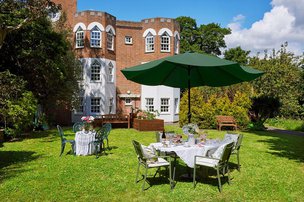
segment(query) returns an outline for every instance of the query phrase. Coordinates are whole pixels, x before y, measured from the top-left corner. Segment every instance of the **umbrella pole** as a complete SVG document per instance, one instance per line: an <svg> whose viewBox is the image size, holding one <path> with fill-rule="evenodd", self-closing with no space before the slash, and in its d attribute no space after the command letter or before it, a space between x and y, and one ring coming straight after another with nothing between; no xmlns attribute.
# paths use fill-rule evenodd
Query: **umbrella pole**
<svg viewBox="0 0 304 202"><path fill-rule="evenodd" d="M190 93L190 85L191 87L190 82L190 67L188 67L188 123L191 123L191 106L190 102L191 98Z"/></svg>

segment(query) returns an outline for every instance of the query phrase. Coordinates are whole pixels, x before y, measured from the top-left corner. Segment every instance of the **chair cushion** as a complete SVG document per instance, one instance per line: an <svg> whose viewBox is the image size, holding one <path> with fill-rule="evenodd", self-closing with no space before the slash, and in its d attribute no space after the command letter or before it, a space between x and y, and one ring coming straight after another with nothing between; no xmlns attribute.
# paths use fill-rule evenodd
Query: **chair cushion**
<svg viewBox="0 0 304 202"><path fill-rule="evenodd" d="M234 143L235 146L238 140L239 134L225 134L224 139L223 138L222 143L230 143L232 140Z"/></svg>
<svg viewBox="0 0 304 202"><path fill-rule="evenodd" d="M157 158L157 154L155 149L153 147L149 147L144 145L141 145L143 153L143 156L148 159L147 162L154 162L158 160Z"/></svg>
<svg viewBox="0 0 304 202"><path fill-rule="evenodd" d="M219 162L219 160L207 158L201 157L196 157L196 165L201 165L209 167L215 167Z"/></svg>
<svg viewBox="0 0 304 202"><path fill-rule="evenodd" d="M169 162L162 158L157 158L156 161L152 162L151 160L151 162L147 162L149 168L158 167L165 166L169 166L170 164Z"/></svg>
<svg viewBox="0 0 304 202"><path fill-rule="evenodd" d="M211 156L212 158L221 159L224 151L225 146L233 141L231 140L229 141L228 139L227 141L221 144L213 154L211 154Z"/></svg>

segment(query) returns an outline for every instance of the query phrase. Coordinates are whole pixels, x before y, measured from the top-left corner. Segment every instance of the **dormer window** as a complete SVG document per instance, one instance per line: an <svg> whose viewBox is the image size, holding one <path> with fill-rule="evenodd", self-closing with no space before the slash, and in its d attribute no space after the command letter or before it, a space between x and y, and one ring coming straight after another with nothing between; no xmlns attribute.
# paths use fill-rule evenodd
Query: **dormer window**
<svg viewBox="0 0 304 202"><path fill-rule="evenodd" d="M170 37L168 33L166 32L164 32L162 36L161 34L161 52L170 52Z"/></svg>
<svg viewBox="0 0 304 202"><path fill-rule="evenodd" d="M76 32L76 48L83 48L84 46L84 32L82 28L80 27L79 27Z"/></svg>
<svg viewBox="0 0 304 202"><path fill-rule="evenodd" d="M91 31L91 37L90 44L92 48L101 48L101 31L96 25Z"/></svg>
<svg viewBox="0 0 304 202"><path fill-rule="evenodd" d="M108 50L112 50L113 52L114 48L114 34L112 30L110 29L107 33L107 48Z"/></svg>
<svg viewBox="0 0 304 202"><path fill-rule="evenodd" d="M154 52L154 37L151 32L149 32L146 37L145 40L146 45L145 48L145 52Z"/></svg>

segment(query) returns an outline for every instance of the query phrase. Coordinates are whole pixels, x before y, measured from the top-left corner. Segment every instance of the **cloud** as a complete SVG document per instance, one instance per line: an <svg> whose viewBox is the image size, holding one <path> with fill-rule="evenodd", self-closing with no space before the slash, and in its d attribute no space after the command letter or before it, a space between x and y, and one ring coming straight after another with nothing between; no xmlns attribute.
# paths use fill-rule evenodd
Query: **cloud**
<svg viewBox="0 0 304 202"><path fill-rule="evenodd" d="M242 28L242 23L246 16L238 15L234 17L232 21L228 26L232 31L232 34L225 37L225 40L228 48L232 48L237 46L241 46L244 50L251 50L254 55L258 52L262 52L266 49L270 50L274 48L278 50L283 43L287 41L289 45L287 49L299 55L303 53L304 41L304 1L299 2L298 0L274 0L270 3L273 7L270 11L265 13L262 19L252 24L250 28Z"/></svg>

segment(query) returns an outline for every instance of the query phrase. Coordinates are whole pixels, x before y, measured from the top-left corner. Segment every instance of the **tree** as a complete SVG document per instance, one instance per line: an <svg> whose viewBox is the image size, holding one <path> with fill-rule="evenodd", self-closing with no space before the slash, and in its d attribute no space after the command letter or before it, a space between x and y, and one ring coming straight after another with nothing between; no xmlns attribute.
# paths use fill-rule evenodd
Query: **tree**
<svg viewBox="0 0 304 202"><path fill-rule="evenodd" d="M205 25L201 25L198 30L199 36L197 42L199 49L200 50L205 53L210 54L217 55L221 55L221 51L220 48L226 48L226 44L224 40L225 35L231 34L231 30L228 28L221 28L219 24L213 23L212 23Z"/></svg>
<svg viewBox="0 0 304 202"><path fill-rule="evenodd" d="M70 43L67 39L65 31L59 32L54 32L50 22L47 18L43 17L25 25L16 32L10 33L7 37L6 42L3 46L0 53L0 57L3 58L0 62L0 71L9 70L14 74L23 78L27 83L26 88L34 94L40 104L45 107L50 104L57 105L59 101L69 105L78 89L77 79L80 72L79 62L76 60L71 48Z"/></svg>
<svg viewBox="0 0 304 202"><path fill-rule="evenodd" d="M180 43L181 53L188 51L192 51L211 54L216 55L221 55L220 48L225 48L226 46L224 39L224 36L231 33L230 29L225 28L221 28L219 24L213 23L209 23L211 24L197 26L196 20L189 17L181 16L175 19L180 23L180 33L181 39Z"/></svg>
<svg viewBox="0 0 304 202"><path fill-rule="evenodd" d="M247 51L243 50L239 45L238 47L229 49L224 52L224 59L225 59L236 62L242 65L247 65L249 61L249 57L250 51Z"/></svg>
<svg viewBox="0 0 304 202"><path fill-rule="evenodd" d="M300 111L303 110L303 105L301 108L300 101L302 98L303 93L300 88L304 81L302 76L303 72L300 67L299 57L296 56L292 53L286 51L288 43L284 43L279 51L273 51L272 55L268 56L265 52L265 57L261 59L257 57L251 58L249 65L250 65L265 72L263 76L257 79L252 82L258 96L277 97L282 105L280 109L279 115L285 117L295 117L299 116Z"/></svg>
<svg viewBox="0 0 304 202"><path fill-rule="evenodd" d="M61 8L50 0L0 0L0 50L6 37L9 32L20 29L23 26L41 17L45 17L51 12L55 12Z"/></svg>
<svg viewBox="0 0 304 202"><path fill-rule="evenodd" d="M31 92L25 89L26 83L23 79L12 74L8 71L3 71L5 72L0 72L0 92L1 90L0 99L0 121L4 123L4 127L7 134L15 136L19 134L23 130L31 125L33 119L37 104L36 100Z"/></svg>

